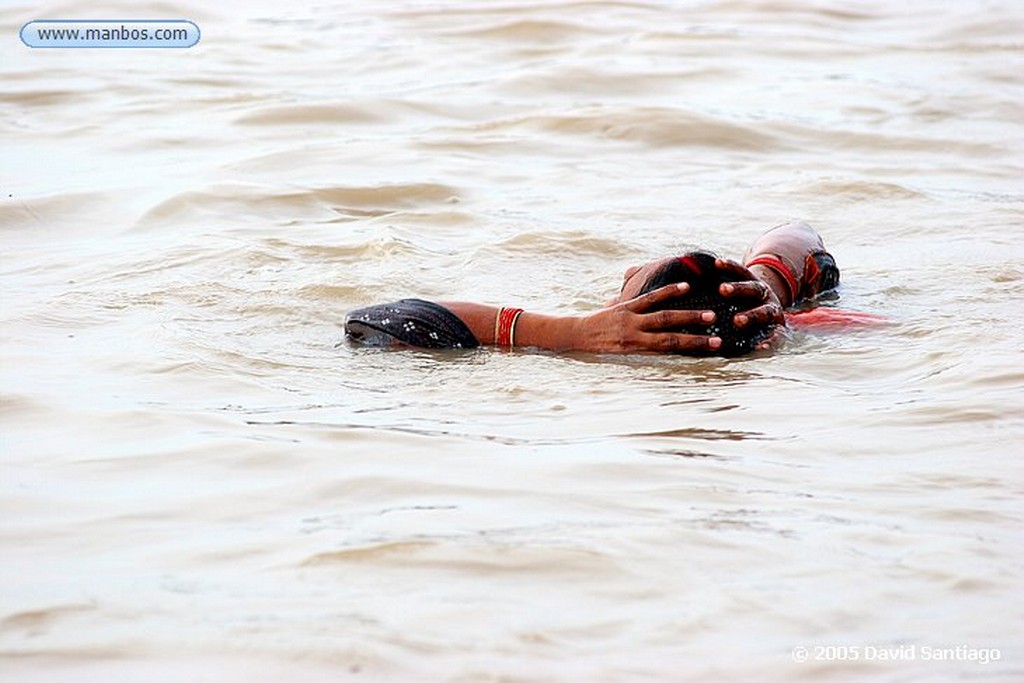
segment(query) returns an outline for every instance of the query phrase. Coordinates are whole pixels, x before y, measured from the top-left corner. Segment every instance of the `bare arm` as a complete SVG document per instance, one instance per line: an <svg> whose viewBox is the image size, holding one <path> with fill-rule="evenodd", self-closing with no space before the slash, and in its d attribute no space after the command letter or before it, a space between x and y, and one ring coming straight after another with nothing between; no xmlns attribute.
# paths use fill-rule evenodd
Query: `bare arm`
<svg viewBox="0 0 1024 683"><path fill-rule="evenodd" d="M658 305L686 293L690 287L686 282L666 286L648 293L583 316L553 316L525 311L518 319L515 334L515 345L558 351L574 350L603 353L668 352L695 354L714 353L722 346L720 337L678 332L681 328L689 326L705 326L714 321L715 312L707 310L651 310ZM754 326L765 327L782 322L781 309L762 283L752 281L724 284L722 295L757 304L736 315L738 327ZM494 345L498 307L462 302L441 303L462 320L483 345Z"/></svg>
<svg viewBox="0 0 1024 683"><path fill-rule="evenodd" d="M713 352L722 345L720 338L669 331L686 326L711 322L715 315L709 311L675 310L646 312L656 305L685 293L689 287L685 282L667 286L623 303L583 316L556 316L525 312L518 318L515 334L515 345L558 351L621 352L653 351L691 353ZM483 345L495 345L495 322L500 309L496 307L464 302L441 302L464 322Z"/></svg>
<svg viewBox="0 0 1024 683"><path fill-rule="evenodd" d="M744 257L744 261L755 276L769 285L785 308L791 307L837 285L839 280L839 272L831 255L826 251L821 237L812 227L801 221L794 221L773 228L762 235L749 247Z"/></svg>
<svg viewBox="0 0 1024 683"><path fill-rule="evenodd" d="M671 306L672 300L686 295L691 289L690 283L675 283L614 303L591 314L575 316L555 316L523 311L516 319L504 318L502 340L497 338L502 308L469 302L431 302L412 298L351 311L345 319L346 334L352 342L373 346L403 345L433 348L471 348L479 345L511 345L557 351L580 351L604 353L669 352L697 355L712 354L723 348L723 340L711 332L716 313L710 310L681 309ZM726 282L720 286L721 296L735 301L734 325L752 333L782 324L781 310L767 285L754 279ZM751 273L736 262L721 261L718 267L752 279Z"/></svg>

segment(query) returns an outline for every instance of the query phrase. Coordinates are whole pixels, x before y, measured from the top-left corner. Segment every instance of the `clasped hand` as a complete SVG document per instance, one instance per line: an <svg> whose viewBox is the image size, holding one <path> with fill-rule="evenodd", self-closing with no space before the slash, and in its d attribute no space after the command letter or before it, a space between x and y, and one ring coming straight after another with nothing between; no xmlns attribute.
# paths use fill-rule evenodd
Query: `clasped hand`
<svg viewBox="0 0 1024 683"><path fill-rule="evenodd" d="M684 282L668 285L578 319L577 349L600 353L667 352L697 355L715 354L723 344L721 337L681 332L685 327L706 326L714 322L715 312L708 310L656 310L659 306L684 295L690 290L690 285ZM774 292L738 262L728 259L716 259L716 268L730 281L720 285L720 294L740 308L733 321L736 328L755 335L760 331L775 327L774 331L758 345L759 349L773 348L779 341L785 324L782 307Z"/></svg>

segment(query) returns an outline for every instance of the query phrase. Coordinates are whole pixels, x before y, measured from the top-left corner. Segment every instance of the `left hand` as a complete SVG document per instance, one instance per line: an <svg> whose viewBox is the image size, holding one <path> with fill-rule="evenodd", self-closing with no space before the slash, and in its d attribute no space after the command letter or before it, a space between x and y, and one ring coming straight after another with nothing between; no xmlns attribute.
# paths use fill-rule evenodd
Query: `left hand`
<svg viewBox="0 0 1024 683"><path fill-rule="evenodd" d="M758 345L759 349L775 348L782 340L786 323L781 303L772 289L754 276L752 272L737 261L719 258L716 262L716 268L724 275L736 281L720 284L720 292L724 298L729 299L741 310L734 315L733 322L737 329L745 330L749 329L760 330L772 328L769 336Z"/></svg>

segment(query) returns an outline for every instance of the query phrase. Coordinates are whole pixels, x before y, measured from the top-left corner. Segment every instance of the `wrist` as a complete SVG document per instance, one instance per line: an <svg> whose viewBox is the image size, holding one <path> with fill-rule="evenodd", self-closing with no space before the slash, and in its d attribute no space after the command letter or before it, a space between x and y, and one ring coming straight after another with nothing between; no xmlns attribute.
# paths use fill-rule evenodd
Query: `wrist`
<svg viewBox="0 0 1024 683"><path fill-rule="evenodd" d="M558 351L579 350L584 336L581 336L581 318L570 316L552 316L527 312L523 312L518 318L515 337L517 347L524 347L528 346L548 350Z"/></svg>
<svg viewBox="0 0 1024 683"><path fill-rule="evenodd" d="M586 318L583 316L565 316L562 320L564 350L568 350L579 351L587 349L587 345L589 333L585 324Z"/></svg>
<svg viewBox="0 0 1024 683"><path fill-rule="evenodd" d="M769 287L783 308L789 308L792 304L790 290L788 285L781 275L771 268L767 266L759 264L749 265L749 270L762 282Z"/></svg>

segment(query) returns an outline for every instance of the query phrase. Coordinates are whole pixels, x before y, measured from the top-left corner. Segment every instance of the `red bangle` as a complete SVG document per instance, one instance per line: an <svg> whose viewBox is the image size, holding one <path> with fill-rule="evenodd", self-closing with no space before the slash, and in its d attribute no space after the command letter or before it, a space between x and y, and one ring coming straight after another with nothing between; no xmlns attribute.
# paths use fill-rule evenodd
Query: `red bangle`
<svg viewBox="0 0 1024 683"><path fill-rule="evenodd" d="M514 348L514 338L515 328L519 315L523 313L523 309L519 308L509 308L503 307L499 311L496 321L496 327L495 344L501 347L505 347Z"/></svg>
<svg viewBox="0 0 1024 683"><path fill-rule="evenodd" d="M789 305L795 305L798 298L800 287L799 283L792 269L780 258L773 255L762 255L752 259L744 265L748 268L754 265L762 265L767 267L779 274L786 283L790 293L790 300Z"/></svg>

